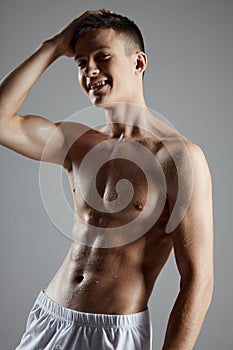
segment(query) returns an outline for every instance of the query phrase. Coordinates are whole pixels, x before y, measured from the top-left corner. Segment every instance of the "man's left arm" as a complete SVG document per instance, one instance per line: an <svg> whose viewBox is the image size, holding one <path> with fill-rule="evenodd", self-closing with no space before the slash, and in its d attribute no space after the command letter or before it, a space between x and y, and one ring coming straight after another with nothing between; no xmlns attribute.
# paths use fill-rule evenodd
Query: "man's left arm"
<svg viewBox="0 0 233 350"><path fill-rule="evenodd" d="M185 177L187 180L183 185L183 191L191 192L189 203L183 219L179 224L172 232L175 258L181 279L180 284L180 290L169 319L164 344L162 350L189 350L193 349L212 299L213 285L213 222L212 199L212 185L210 172L204 155L199 146L192 144L188 147L190 153L191 167L183 164ZM170 208L174 208L178 191L178 180L176 189L173 182L175 180L171 178L168 181L168 200Z"/></svg>

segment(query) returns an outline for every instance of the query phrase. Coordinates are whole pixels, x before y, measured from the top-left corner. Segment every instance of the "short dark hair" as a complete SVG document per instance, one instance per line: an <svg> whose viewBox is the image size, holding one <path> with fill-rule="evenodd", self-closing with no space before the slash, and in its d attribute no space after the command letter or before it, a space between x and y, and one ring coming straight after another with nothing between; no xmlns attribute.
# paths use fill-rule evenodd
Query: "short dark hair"
<svg viewBox="0 0 233 350"><path fill-rule="evenodd" d="M133 21L126 17L115 13L102 10L101 9L101 13L92 14L85 18L81 21L78 29L74 35L71 43L73 48L74 48L77 40L82 36L88 32L95 29L106 29L111 28L118 33L125 35L126 39L126 46L125 44L126 53L131 53L133 49L137 49L141 51L145 52L144 42L141 31L138 27Z"/></svg>

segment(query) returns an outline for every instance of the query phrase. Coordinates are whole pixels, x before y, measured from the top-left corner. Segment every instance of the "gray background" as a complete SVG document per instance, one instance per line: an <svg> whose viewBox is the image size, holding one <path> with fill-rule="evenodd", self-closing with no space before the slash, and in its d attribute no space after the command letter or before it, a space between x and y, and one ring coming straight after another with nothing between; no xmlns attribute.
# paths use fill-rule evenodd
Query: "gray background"
<svg viewBox="0 0 233 350"><path fill-rule="evenodd" d="M232 207L231 203L232 195L232 165L233 55L233 2L229 0L153 0L148 1L102 0L89 1L61 0L10 0L1 2L0 22L1 78L29 54L46 38L52 35L74 17L89 8L110 8L135 20L144 34L149 60L149 64L145 79L145 93L149 107L161 113L183 134L202 147L207 158L213 179L214 218L215 228L215 288L213 301L195 349L216 350L222 349L229 350L233 348L232 326L233 322L232 297L233 293L232 272ZM46 286L66 254L70 241L60 233L49 219L41 200L39 184L39 163L21 156L1 146L0 151L1 162L0 181L1 206L0 217L1 228L0 243L0 270L1 276L0 299L0 349L5 350L13 349L19 341L24 328L28 313L40 289ZM61 120L90 104L82 94L78 85L73 61L66 58L62 58L53 64L34 86L21 109L21 113L34 113L47 117L54 121ZM178 275L172 257L156 283L150 302L154 331L154 349L160 349L166 326L167 319L178 289Z"/></svg>

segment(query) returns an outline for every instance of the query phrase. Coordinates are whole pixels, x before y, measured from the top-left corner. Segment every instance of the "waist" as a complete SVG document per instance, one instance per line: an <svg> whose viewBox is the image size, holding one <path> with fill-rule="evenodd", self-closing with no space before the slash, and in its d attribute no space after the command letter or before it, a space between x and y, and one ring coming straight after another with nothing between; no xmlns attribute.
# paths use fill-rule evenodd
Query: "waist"
<svg viewBox="0 0 233 350"><path fill-rule="evenodd" d="M104 314L86 313L88 312L79 311L64 307L60 305L53 300L42 290L39 294L35 304L39 305L44 311L65 322L73 322L85 325L116 327L134 327L142 324L146 324L150 322L149 313L148 308L140 312L129 314L122 315Z"/></svg>

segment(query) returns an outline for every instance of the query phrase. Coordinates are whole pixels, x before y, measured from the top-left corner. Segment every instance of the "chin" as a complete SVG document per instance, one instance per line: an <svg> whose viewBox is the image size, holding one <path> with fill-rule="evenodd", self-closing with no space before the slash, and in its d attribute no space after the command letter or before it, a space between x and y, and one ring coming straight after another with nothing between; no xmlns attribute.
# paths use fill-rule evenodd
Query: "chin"
<svg viewBox="0 0 233 350"><path fill-rule="evenodd" d="M103 96L99 95L100 96L96 96L95 99L91 99L91 103L95 106L98 107L102 107L107 104L114 103L114 101L111 101L107 96Z"/></svg>
<svg viewBox="0 0 233 350"><path fill-rule="evenodd" d="M114 106L114 104L119 103L126 102L125 99L126 98L120 98L119 99L120 95L117 99L116 95L114 99L114 97L109 95L110 94L97 94L99 95L92 96L88 96L90 101L92 104L94 106L102 108Z"/></svg>

